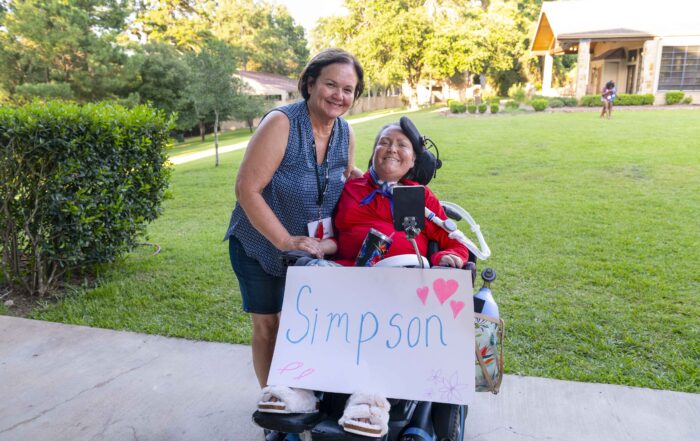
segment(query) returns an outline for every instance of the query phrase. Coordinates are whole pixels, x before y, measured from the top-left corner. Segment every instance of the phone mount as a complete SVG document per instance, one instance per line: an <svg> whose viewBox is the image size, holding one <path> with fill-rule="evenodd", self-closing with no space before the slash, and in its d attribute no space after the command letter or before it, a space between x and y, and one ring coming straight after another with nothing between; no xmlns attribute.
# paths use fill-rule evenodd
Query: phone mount
<svg viewBox="0 0 700 441"><path fill-rule="evenodd" d="M407 178L417 182L422 185L427 185L436 175L437 170L442 167L442 162L439 158L439 151L433 141L426 137L422 136L411 120L407 116L402 116L399 121L401 129L411 142L416 156L415 163L411 174ZM437 156L428 150L431 148L435 148ZM427 143L430 146L426 147Z"/></svg>
<svg viewBox="0 0 700 441"><path fill-rule="evenodd" d="M425 227L425 187L412 185L414 186L397 186L393 187L393 201L392 210L394 229L398 231L403 231L406 237L412 244L422 268L423 264L415 239Z"/></svg>

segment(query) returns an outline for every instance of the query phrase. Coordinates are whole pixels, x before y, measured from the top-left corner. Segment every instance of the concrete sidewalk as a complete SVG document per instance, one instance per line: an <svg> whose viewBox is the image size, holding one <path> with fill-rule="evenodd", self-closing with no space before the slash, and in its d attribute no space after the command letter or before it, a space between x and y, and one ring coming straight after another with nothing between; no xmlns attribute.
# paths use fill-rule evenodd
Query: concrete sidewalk
<svg viewBox="0 0 700 441"><path fill-rule="evenodd" d="M261 441L263 432L250 421L258 391L247 346L202 342L52 323L0 316L0 441L33 441L130 440L151 441L210 440ZM536 440L697 441L700 437L700 395L617 386L513 376L506 376L500 395L480 394L469 410L465 440L485 441Z"/></svg>

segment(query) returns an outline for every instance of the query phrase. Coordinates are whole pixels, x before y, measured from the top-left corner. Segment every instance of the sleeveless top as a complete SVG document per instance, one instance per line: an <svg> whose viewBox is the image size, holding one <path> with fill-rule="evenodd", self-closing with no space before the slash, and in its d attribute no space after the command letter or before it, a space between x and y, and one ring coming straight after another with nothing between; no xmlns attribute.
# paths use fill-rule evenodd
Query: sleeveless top
<svg viewBox="0 0 700 441"><path fill-rule="evenodd" d="M282 112L288 117L290 124L288 143L281 163L261 195L291 236L308 236L307 222L319 220L319 213L317 204L318 190L313 132L306 100L274 109ZM247 255L257 260L268 274L275 276L285 276L286 270L281 261L281 252L252 226L242 207L236 202L224 240L234 236L241 242ZM331 216L338 201L345 181L344 173L348 164L349 130L348 123L340 118L336 118L326 154L329 181L321 209L321 218ZM323 186L326 174L326 168L319 165L319 175Z"/></svg>

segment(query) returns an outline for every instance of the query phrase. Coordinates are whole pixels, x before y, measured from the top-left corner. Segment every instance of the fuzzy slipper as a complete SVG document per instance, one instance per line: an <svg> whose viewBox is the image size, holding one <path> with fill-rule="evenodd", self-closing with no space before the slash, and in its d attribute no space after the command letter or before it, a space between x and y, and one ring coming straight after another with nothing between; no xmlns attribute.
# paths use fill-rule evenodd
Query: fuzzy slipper
<svg viewBox="0 0 700 441"><path fill-rule="evenodd" d="M382 436L388 432L388 427L390 404L384 397L375 394L355 393L350 396L346 403L344 413L338 422L342 426L345 431L363 436L376 437Z"/></svg>
<svg viewBox="0 0 700 441"><path fill-rule="evenodd" d="M262 391L262 395L257 405L257 409L262 412L287 414L292 413L312 413L318 411L318 400L312 391L304 389L299 389L282 386L267 386ZM271 399L276 397L276 401Z"/></svg>

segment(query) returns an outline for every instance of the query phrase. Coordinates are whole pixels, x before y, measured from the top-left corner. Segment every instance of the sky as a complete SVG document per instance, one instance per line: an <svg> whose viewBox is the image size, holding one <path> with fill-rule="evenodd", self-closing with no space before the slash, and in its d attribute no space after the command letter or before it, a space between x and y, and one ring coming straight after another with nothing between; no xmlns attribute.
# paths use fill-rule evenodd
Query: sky
<svg viewBox="0 0 700 441"><path fill-rule="evenodd" d="M345 11L343 7L343 0L274 0L270 3L285 5L296 22L298 24L302 26L306 29L308 35L309 31L315 27L317 18L334 15L342 15Z"/></svg>

